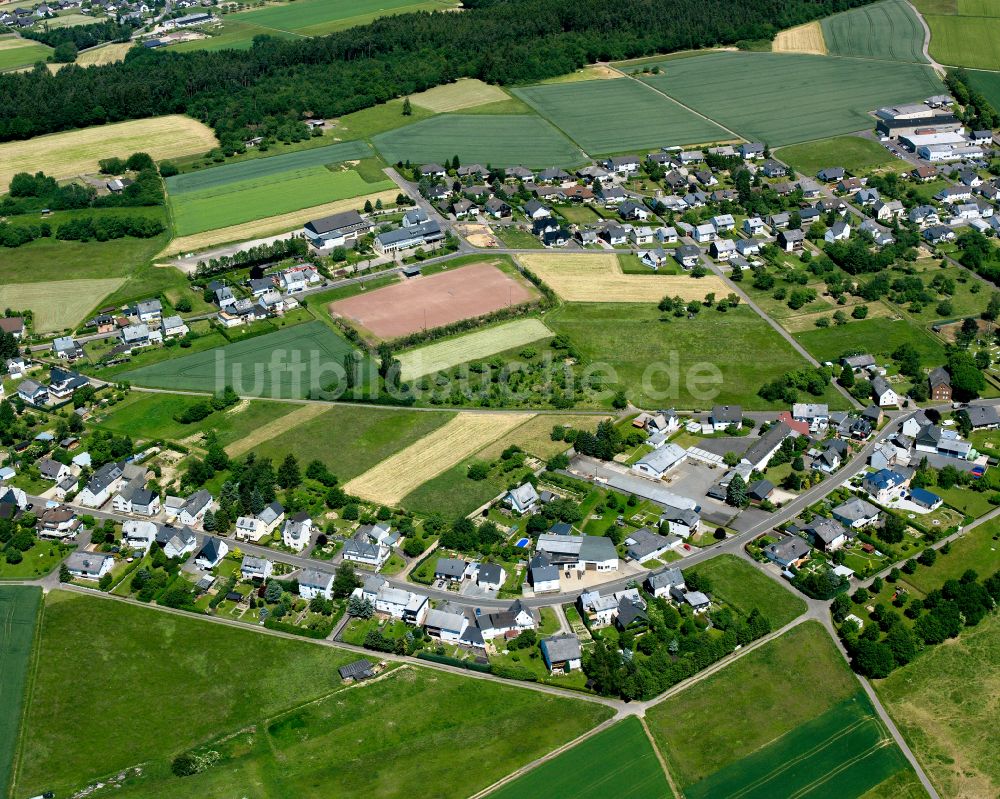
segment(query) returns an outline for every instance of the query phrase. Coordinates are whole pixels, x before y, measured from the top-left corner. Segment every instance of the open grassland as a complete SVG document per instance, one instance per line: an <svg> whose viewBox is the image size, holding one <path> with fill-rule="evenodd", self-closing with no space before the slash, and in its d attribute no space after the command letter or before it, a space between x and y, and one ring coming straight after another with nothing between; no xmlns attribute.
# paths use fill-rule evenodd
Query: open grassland
<svg viewBox="0 0 1000 799"><path fill-rule="evenodd" d="M917 349L925 363L939 363L944 360L944 348L935 337L904 319L875 318L849 322L844 325L795 333L794 337L819 361L831 360L836 361L846 352L862 351L869 352L879 358L888 358L902 343L910 343Z"/></svg>
<svg viewBox="0 0 1000 799"><path fill-rule="evenodd" d="M1000 5L994 0L958 0L957 5L957 13L962 16L1000 17Z"/></svg>
<svg viewBox="0 0 1000 799"><path fill-rule="evenodd" d="M365 683L259 723L236 737L211 745L223 755L221 761L202 774L181 779L171 776L166 763L155 764L148 777L114 794L127 799L155 796L165 799L185 799L192 796L301 797L305 799L351 799L362 796L372 799L408 799L417 795L442 799L462 799L484 789L512 771L573 740L610 716L610 709L595 704L406 665L373 682Z"/></svg>
<svg viewBox="0 0 1000 799"><path fill-rule="evenodd" d="M662 62L663 74L642 79L688 106L752 140L762 140L776 146L862 130L873 126L869 111L880 106L919 100L942 91L942 85L930 67L912 64L782 53L718 52L702 56ZM774 108L792 108L793 114L775 114ZM753 97L753 102L733 102L734 97Z"/></svg>
<svg viewBox="0 0 1000 799"><path fill-rule="evenodd" d="M13 767L32 657L32 653L35 629L42 597L41 589L33 586L9 586L0 586L0 695L0 792L7 796L13 774Z"/></svg>
<svg viewBox="0 0 1000 799"><path fill-rule="evenodd" d="M696 573L708 579L711 586L711 594L745 614L749 614L755 608L765 616L773 629L778 629L804 613L806 609L805 602L796 594L788 590L750 564L733 555L719 555L693 568Z"/></svg>
<svg viewBox="0 0 1000 799"><path fill-rule="evenodd" d="M319 35L366 23L378 17L413 11L415 6L419 6L421 11L428 8L445 9L455 5L444 2L428 3L424 2L416 3L412 0L352 0L346 3L332 3L327 0L296 0L296 2L270 4L263 8L251 10L234 15L234 19L271 31L282 31L312 36Z"/></svg>
<svg viewBox="0 0 1000 799"><path fill-rule="evenodd" d="M731 135L718 126L696 115L659 93L633 80L600 80L537 86L514 90L516 94L568 135L588 153L595 154L724 140L731 139Z"/></svg>
<svg viewBox="0 0 1000 799"><path fill-rule="evenodd" d="M710 408L715 403L738 403L754 410L779 406L757 397L757 391L765 383L806 365L806 361L754 312L743 306L724 314L706 310L689 320L663 316L654 305L608 304L569 304L547 315L546 324L556 332L568 335L586 362L606 364L614 373L610 381L625 390L633 403L640 407ZM822 400L837 408L845 408L845 400L831 386Z"/></svg>
<svg viewBox="0 0 1000 799"><path fill-rule="evenodd" d="M6 187L16 172L27 171L32 173L40 171L57 178L66 178L97 171L99 159L116 156L123 157L138 151L146 152L157 160L204 152L217 146L217 141L211 129L194 119L180 115L165 116L92 127L84 129L36 137L31 139L0 144L0 186Z"/></svg>
<svg viewBox="0 0 1000 799"><path fill-rule="evenodd" d="M335 406L331 408L311 406L321 408L318 415L299 421L296 414L280 421L289 423L284 431L261 440L253 448L259 457L270 457L277 464L289 453L294 454L303 465L313 460L320 460L342 481L350 480L376 466L379 462L400 452L424 437L430 435L454 418L451 412L428 412Z"/></svg>
<svg viewBox="0 0 1000 799"><path fill-rule="evenodd" d="M23 39L17 36L0 36L0 71L19 68L31 65L39 61L44 61L53 52L52 48L39 42Z"/></svg>
<svg viewBox="0 0 1000 799"><path fill-rule="evenodd" d="M258 427L247 435L235 440L226 447L227 454L231 457L237 457L257 449L260 445L301 425L305 425L325 413L326 409L322 404L307 404L294 409L289 413L274 419Z"/></svg>
<svg viewBox="0 0 1000 799"><path fill-rule="evenodd" d="M594 414L571 414L555 414L537 415L512 430L479 452L476 457L480 460L492 461L500 457L502 452L510 445L515 445L531 455L544 460L567 450L569 446L563 441L553 441L551 435L553 428L567 426L592 432L596 429L598 422L607 417Z"/></svg>
<svg viewBox="0 0 1000 799"><path fill-rule="evenodd" d="M173 239L160 255L164 256L195 252L228 243L271 236L301 227L306 221L350 210L362 209L366 201L371 201L373 205L380 200L385 204L394 202L399 191L388 190L376 192L353 198L339 200L278 215L265 217L241 224L206 231Z"/></svg>
<svg viewBox="0 0 1000 799"><path fill-rule="evenodd" d="M354 169L332 171L323 166L313 166L184 193L170 198L174 227L179 236L187 236L214 229L230 227L273 215L313 207L323 202L336 201L359 197L375 191L388 191L396 185L387 179L372 183L368 182ZM248 166L267 162L249 161Z"/></svg>
<svg viewBox="0 0 1000 799"><path fill-rule="evenodd" d="M581 81L615 79L622 77L617 70L602 64L591 64L583 67L575 71L543 80L540 83L545 85L567 83Z"/></svg>
<svg viewBox="0 0 1000 799"><path fill-rule="evenodd" d="M855 695L860 687L827 633L819 623L809 621L797 626L779 638L762 646L696 684L647 710L647 723L676 780L686 789L729 765L737 762ZM689 734L696 724L699 735Z"/></svg>
<svg viewBox="0 0 1000 799"><path fill-rule="evenodd" d="M1000 70L1000 17L925 15L925 19L931 29L930 53L933 58L943 64L987 70Z"/></svg>
<svg viewBox="0 0 1000 799"><path fill-rule="evenodd" d="M785 30L779 32L775 37L772 43L772 52L802 53L825 55L828 50L824 39L822 27L818 21L814 21Z"/></svg>
<svg viewBox="0 0 1000 799"><path fill-rule="evenodd" d="M398 505L407 494L499 438L531 417L522 413L459 413L443 426L365 472L345 485L345 492L385 505Z"/></svg>
<svg viewBox="0 0 1000 799"><path fill-rule="evenodd" d="M576 799L604 799L612 795L618 799L644 799L670 796L671 792L656 754L639 718L629 717L553 758L490 794L491 799L550 799L554 797L572 797Z"/></svg>
<svg viewBox="0 0 1000 799"><path fill-rule="evenodd" d="M779 158L800 173L813 177L822 169L833 166L839 166L856 176L888 168L897 171L904 171L909 164L890 155L880 143L867 139L851 136L844 136L799 144L781 148L774 154Z"/></svg>
<svg viewBox="0 0 1000 799"><path fill-rule="evenodd" d="M908 665L894 671L890 677L876 684L876 690L941 796L969 799L987 799L1000 795L1000 761L996 756L995 739L1000 710L1000 616L993 614L971 629L964 630L958 638L929 649Z"/></svg>
<svg viewBox="0 0 1000 799"><path fill-rule="evenodd" d="M363 141L349 141L231 163L169 177L165 181L168 193L173 198L183 195L240 183L247 181L260 180L314 167L318 167L371 157L374 153L370 145Z"/></svg>
<svg viewBox="0 0 1000 799"><path fill-rule="evenodd" d="M352 346L322 322L316 321L297 325L213 349L156 363L123 373L120 377L140 385L167 389L215 392L231 384L240 395L264 398L305 398L320 391L341 376L344 356L354 351Z"/></svg>
<svg viewBox="0 0 1000 799"><path fill-rule="evenodd" d="M960 578L969 569L975 570L982 579L1000 570L1000 542L994 538L1000 531L1000 522L994 519L983 523L953 542L948 555L939 555L932 567L921 567L912 575L904 575L904 581L924 595L935 589L940 589L946 581Z"/></svg>
<svg viewBox="0 0 1000 799"><path fill-rule="evenodd" d="M122 278L63 280L49 282L0 284L0 306L7 308L32 309L34 317L34 330L41 333L55 332L77 325L104 298L124 283Z"/></svg>
<svg viewBox="0 0 1000 799"><path fill-rule="evenodd" d="M402 378L408 381L461 364L477 360L555 335L539 319L522 319L448 339L401 353L397 356L402 368Z"/></svg>
<svg viewBox="0 0 1000 799"><path fill-rule="evenodd" d="M223 731L235 730L258 719L330 693L342 685L335 668L357 657L349 653L241 630L100 598L54 591L45 596L38 656L21 739L16 795L29 796L51 789L64 796L98 778L156 757L168 761L179 752ZM179 686L198 701L178 701ZM280 669L262 667L267 664L280 664ZM112 686L132 686L125 690L113 690Z"/></svg>
<svg viewBox="0 0 1000 799"><path fill-rule="evenodd" d="M880 59L881 60L926 63L923 53L924 30L909 4L903 0L882 0L876 3L857 8L825 18L820 22L830 55Z"/></svg>
<svg viewBox="0 0 1000 799"><path fill-rule="evenodd" d="M521 165L538 167L545 166L569 167L584 163L584 155L559 131L549 123L531 114L491 116L450 114L439 116L375 136L372 142L388 163L403 161L419 163L448 159L457 154L463 163L478 163L499 166Z"/></svg>
<svg viewBox="0 0 1000 799"><path fill-rule="evenodd" d="M651 274L639 275L623 273L618 257L613 254L568 254L541 253L518 255L519 260L553 289L563 299L572 302L656 303L665 296L681 296L684 300L701 299L713 291L720 297L725 292L725 286L721 279L713 275L697 279L684 275L667 275Z"/></svg>
<svg viewBox="0 0 1000 799"><path fill-rule="evenodd" d="M475 79L465 78L452 83L441 85L410 96L411 103L438 113L452 112L472 107L509 100L509 95L502 89Z"/></svg>

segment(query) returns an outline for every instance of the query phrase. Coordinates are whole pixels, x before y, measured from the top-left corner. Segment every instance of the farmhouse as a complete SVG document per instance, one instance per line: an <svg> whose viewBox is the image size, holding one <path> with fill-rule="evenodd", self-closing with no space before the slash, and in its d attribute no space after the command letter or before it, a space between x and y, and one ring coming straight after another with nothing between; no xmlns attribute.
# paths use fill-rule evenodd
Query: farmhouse
<svg viewBox="0 0 1000 799"><path fill-rule="evenodd" d="M324 249L346 245L369 233L374 228L374 224L360 215L357 211L347 211L307 222L302 230L312 245L318 249Z"/></svg>

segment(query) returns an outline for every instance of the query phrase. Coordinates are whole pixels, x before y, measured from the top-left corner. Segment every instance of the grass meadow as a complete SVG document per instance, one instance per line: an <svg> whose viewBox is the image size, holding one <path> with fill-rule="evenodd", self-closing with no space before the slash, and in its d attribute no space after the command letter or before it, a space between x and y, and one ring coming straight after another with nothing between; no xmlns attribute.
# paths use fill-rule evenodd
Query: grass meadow
<svg viewBox="0 0 1000 799"><path fill-rule="evenodd" d="M504 102L510 99L510 95L499 87L487 84L477 79L464 78L451 83L437 86L409 97L412 104L437 113L452 112L494 103Z"/></svg>
<svg viewBox="0 0 1000 799"><path fill-rule="evenodd" d="M918 63L926 63L923 53L924 30L909 4L903 0L882 0L882 1L828 17L820 21L828 53L832 55Z"/></svg>
<svg viewBox="0 0 1000 799"><path fill-rule="evenodd" d="M331 3L327 0L296 0L296 2L269 5L260 9L255 9L236 14L234 18L242 22L272 31L281 31L311 36L320 35L366 23L380 16L410 12L418 5L422 11L427 7L441 9L452 7L451 3L441 2L429 3L410 0L352 0L347 3Z"/></svg>
<svg viewBox="0 0 1000 799"><path fill-rule="evenodd" d="M45 61L53 51L51 47L31 40L27 40L17 37L0 36L0 71L16 69L31 65L39 61Z"/></svg>
<svg viewBox="0 0 1000 799"><path fill-rule="evenodd" d="M975 70L970 70L966 73L972 86L983 94L994 108L1000 107L1000 73Z"/></svg>
<svg viewBox="0 0 1000 799"><path fill-rule="evenodd" d="M34 330L40 333L50 333L76 326L104 298L120 287L125 281L121 278L103 279L63 280L47 283L12 283L0 285L0 305L7 308L28 309L33 310Z"/></svg>
<svg viewBox="0 0 1000 799"><path fill-rule="evenodd" d="M901 172L908 166L905 162L890 155L880 143L858 137L844 136L799 144L781 148L775 155L798 172L813 177L822 169L832 166L841 166L853 175L862 175L875 171L890 169Z"/></svg>
<svg viewBox="0 0 1000 799"><path fill-rule="evenodd" d="M712 594L744 614L749 614L755 607L767 618L772 628L776 630L800 616L806 609L805 603L799 596L738 557L731 555L720 555L693 567L693 571L709 580Z"/></svg>
<svg viewBox="0 0 1000 799"><path fill-rule="evenodd" d="M939 363L944 360L944 350L942 344L928 332L924 331L905 319L893 320L885 317L861 320L853 320L845 325L794 333L795 339L820 361L837 360L847 351L867 351L879 358L888 358L902 343L910 343L920 352L922 360L927 363Z"/></svg>
<svg viewBox="0 0 1000 799"><path fill-rule="evenodd" d="M42 594L40 588L32 586L8 586L0 586L0 674L4 675L0 683L0 792L7 796L13 774L13 767L24 702L32 659L34 636Z"/></svg>

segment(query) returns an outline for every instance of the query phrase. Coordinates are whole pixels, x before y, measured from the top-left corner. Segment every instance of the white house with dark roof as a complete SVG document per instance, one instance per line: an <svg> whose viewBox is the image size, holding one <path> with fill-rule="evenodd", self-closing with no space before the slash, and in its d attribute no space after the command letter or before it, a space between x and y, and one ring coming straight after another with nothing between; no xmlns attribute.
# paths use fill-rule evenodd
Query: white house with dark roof
<svg viewBox="0 0 1000 799"><path fill-rule="evenodd" d="M196 565L203 569L212 569L219 565L229 551L229 546L225 540L213 536L209 536L204 539L201 549L195 557L194 561Z"/></svg>
<svg viewBox="0 0 1000 799"><path fill-rule="evenodd" d="M880 512L878 508L860 497L853 497L845 502L838 505L832 509L833 517L842 524L853 529L860 529L875 523L879 519Z"/></svg>
<svg viewBox="0 0 1000 799"><path fill-rule="evenodd" d="M299 596L307 601L319 597L329 600L333 598L332 589L334 578L332 573L316 569L303 569L298 576Z"/></svg>
<svg viewBox="0 0 1000 799"><path fill-rule="evenodd" d="M70 574L76 578L97 581L112 570L115 560L113 555L98 552L80 551L73 551L66 560L65 564Z"/></svg>
<svg viewBox="0 0 1000 799"><path fill-rule="evenodd" d="M271 575L273 571L273 564L270 560L249 555L245 555L241 563L240 571L242 579L249 580L257 579L264 580L268 579Z"/></svg>
<svg viewBox="0 0 1000 799"><path fill-rule="evenodd" d="M685 589L686 585L682 572L679 568L671 567L666 567L656 572L650 573L646 579L646 587L653 596L658 597L669 596L671 590L675 588Z"/></svg>
<svg viewBox="0 0 1000 799"><path fill-rule="evenodd" d="M557 592L560 588L559 568L551 562L544 552L536 555L528 563L528 581L536 594L542 593Z"/></svg>
<svg viewBox="0 0 1000 799"><path fill-rule="evenodd" d="M95 471L86 485L77 497L77 501L86 507L93 508L99 508L105 504L121 486L123 474L122 466L113 462L104 465Z"/></svg>
<svg viewBox="0 0 1000 799"><path fill-rule="evenodd" d="M468 618L463 614L436 609L432 609L427 612L424 621L425 632L432 637L438 638L443 642L457 642L462 636L469 624Z"/></svg>
<svg viewBox="0 0 1000 799"><path fill-rule="evenodd" d="M312 520L308 513L303 511L285 520L282 532L282 543L296 552L301 552L310 544L312 532Z"/></svg>
<svg viewBox="0 0 1000 799"><path fill-rule="evenodd" d="M505 501L513 511L523 514L532 512L536 507L539 500L538 494L534 486L527 482L509 491L506 496Z"/></svg>

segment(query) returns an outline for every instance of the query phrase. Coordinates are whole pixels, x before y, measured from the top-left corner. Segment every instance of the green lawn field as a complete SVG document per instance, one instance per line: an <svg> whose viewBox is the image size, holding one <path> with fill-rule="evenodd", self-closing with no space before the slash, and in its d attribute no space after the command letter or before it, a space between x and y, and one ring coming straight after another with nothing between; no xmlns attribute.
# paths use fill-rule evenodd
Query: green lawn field
<svg viewBox="0 0 1000 799"><path fill-rule="evenodd" d="M171 776L164 763L153 763L144 778L114 794L125 799L184 799L195 796L266 798L345 799L363 796L372 799L409 799L414 796L462 799L490 785L505 775L578 736L612 715L608 708L591 703L541 694L530 690L409 666L397 669L384 678L268 718L258 717L256 726L231 739L212 743L211 749L223 755L221 761L202 774L181 779ZM335 673L332 664L323 671Z"/></svg>
<svg viewBox="0 0 1000 799"><path fill-rule="evenodd" d="M33 586L0 586L0 699L0 792L7 797L13 774L13 766L32 657L34 634L42 597L41 589Z"/></svg>
<svg viewBox="0 0 1000 799"><path fill-rule="evenodd" d="M727 132L636 81L624 78L616 80L599 80L535 86L514 90L516 94L569 136L591 155L731 139Z"/></svg>
<svg viewBox="0 0 1000 799"><path fill-rule="evenodd" d="M547 122L531 114L504 115L500 116L446 114L374 136L373 143L388 163L405 162L421 163L448 159L457 154L463 163L478 163L498 166L521 165L538 167L545 166L576 166L586 161L584 155L561 133Z"/></svg>
<svg viewBox="0 0 1000 799"><path fill-rule="evenodd" d="M1000 795L1000 764L995 751L996 724L996 699L1000 694L1000 674L997 669L1000 658L1000 616L993 614L949 643L930 648L909 664L896 670L887 679L876 682L875 689L941 796L991 797Z"/></svg>
<svg viewBox="0 0 1000 799"><path fill-rule="evenodd" d="M168 360L125 372L119 377L140 385L159 388L215 392L230 384L242 395L266 398L305 398L337 380L341 376L344 356L353 351L353 347L322 322L316 321L290 327L211 350Z"/></svg>
<svg viewBox="0 0 1000 799"><path fill-rule="evenodd" d="M696 57L661 62L663 74L641 78L672 97L752 140L764 140L774 147L872 128L874 123L868 112L880 106L920 100L943 91L942 85L929 67L912 64L784 53L720 52ZM791 112L776 114L774 108L788 108Z"/></svg>
<svg viewBox="0 0 1000 799"><path fill-rule="evenodd" d="M670 789L651 743L638 718L629 717L557 756L490 794L491 799L551 799L555 797L572 797L576 799L604 799L612 795L617 799L648 799L671 796Z"/></svg>
<svg viewBox="0 0 1000 799"><path fill-rule="evenodd" d="M788 146L781 148L774 154L797 171L813 178L820 170L833 166L840 166L857 177L871 172L888 168L905 172L908 163L890 155L880 143L858 137L844 136Z"/></svg>
<svg viewBox="0 0 1000 799"><path fill-rule="evenodd" d="M882 1L828 17L820 21L829 55L873 58L883 60L925 63L922 48L924 40L924 30L909 4L902 0L882 0Z"/></svg>
<svg viewBox="0 0 1000 799"><path fill-rule="evenodd" d="M931 30L930 54L936 60L944 64L987 70L1000 70L1000 18L980 16L925 15L925 19Z"/></svg>
<svg viewBox="0 0 1000 799"><path fill-rule="evenodd" d="M556 332L568 335L588 364L603 363L615 371L611 382L621 384L633 402L642 407L710 408L714 403L739 403L750 409L771 407L756 392L765 383L807 363L753 311L743 306L724 314L705 309L692 320L668 317L665 321L655 307L633 304L568 304L547 315L546 324ZM846 402L830 387L823 399L840 408Z"/></svg>
<svg viewBox="0 0 1000 799"><path fill-rule="evenodd" d="M944 361L944 349L935 337L904 319L895 320L880 318L851 321L845 325L794 333L794 337L819 361L836 361L847 351L867 351L879 358L888 358L902 343L910 343L920 352L922 360L928 364L938 364Z"/></svg>
<svg viewBox="0 0 1000 799"><path fill-rule="evenodd" d="M22 68L40 61L44 62L54 49L39 42L22 39L18 37L8 37L0 36L0 71Z"/></svg>
<svg viewBox="0 0 1000 799"><path fill-rule="evenodd" d="M904 576L905 582L924 594L941 587L947 580L960 579L967 570L972 569L983 579L1000 569L1000 521L990 520L969 531L952 543L949 554L939 554L932 567L920 566L914 574Z"/></svg>
<svg viewBox="0 0 1000 799"><path fill-rule="evenodd" d="M184 193L169 198L176 235L184 236L234 225L339 200L391 189L396 185L387 179L369 183L354 169L332 171L323 166L311 166L282 172L276 175L266 175ZM249 166L267 162L258 160L245 163Z"/></svg>
<svg viewBox="0 0 1000 799"><path fill-rule="evenodd" d="M166 760L201 741L326 694L342 686L336 668L355 658L353 654L237 629L100 598L55 591L45 597L36 669L21 738L16 796L30 796L49 789L64 797L95 779L154 758Z"/></svg>
<svg viewBox="0 0 1000 799"><path fill-rule="evenodd" d="M767 618L773 630L779 629L805 612L806 604L801 598L738 557L724 554L697 565L691 570L709 580L712 594L746 615L756 608Z"/></svg>

